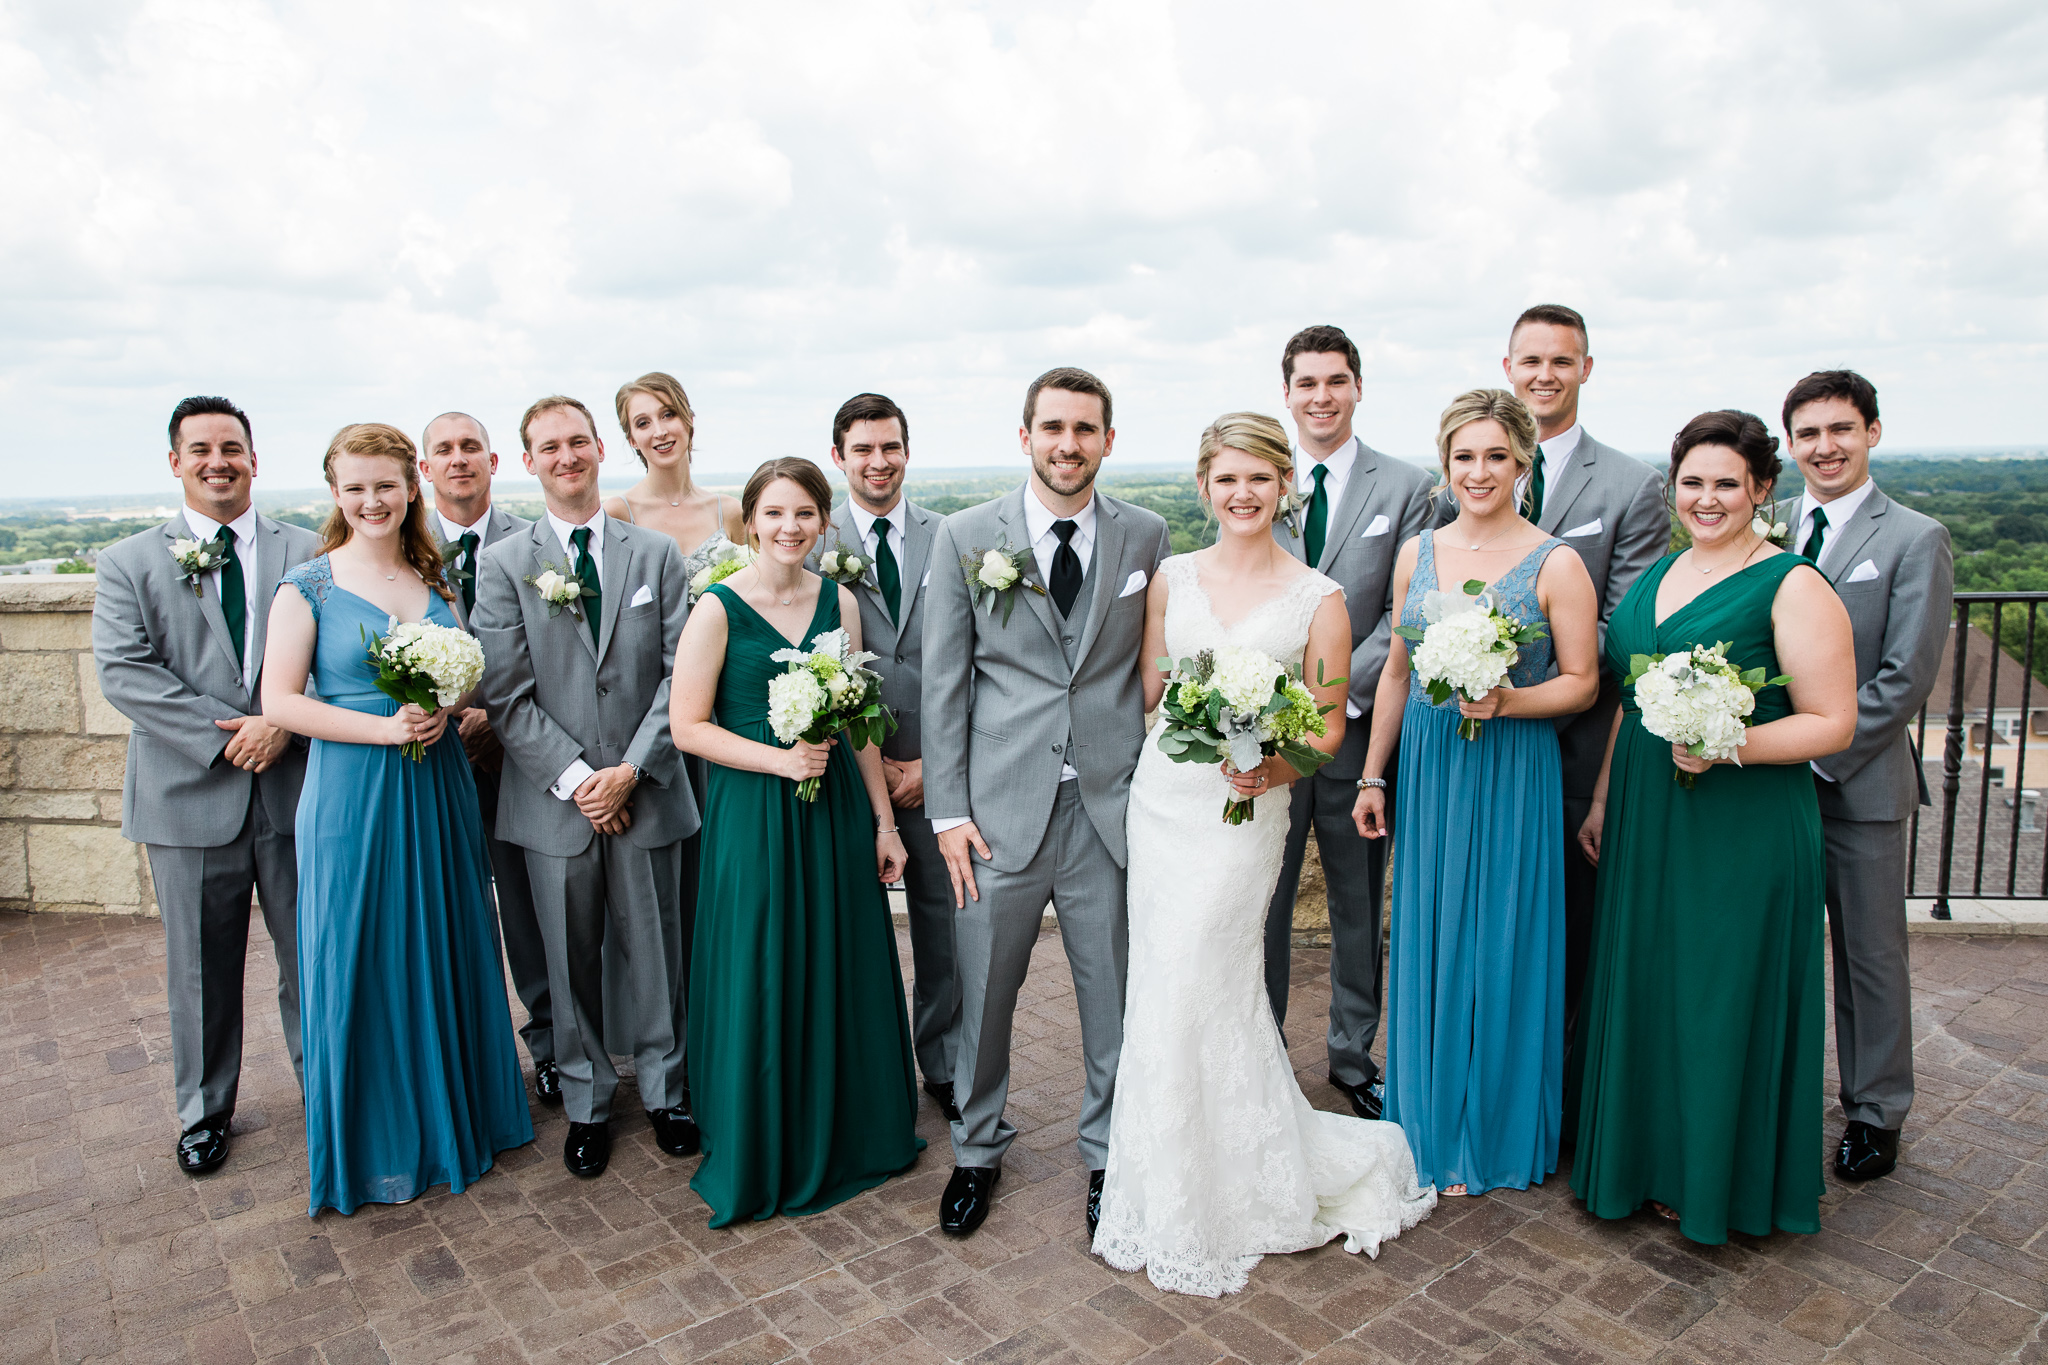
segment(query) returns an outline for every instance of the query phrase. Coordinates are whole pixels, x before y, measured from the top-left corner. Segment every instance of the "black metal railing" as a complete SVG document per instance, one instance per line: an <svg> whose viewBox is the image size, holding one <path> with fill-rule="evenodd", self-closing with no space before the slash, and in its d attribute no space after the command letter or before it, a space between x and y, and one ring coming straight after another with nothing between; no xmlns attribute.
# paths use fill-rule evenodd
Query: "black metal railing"
<svg viewBox="0 0 2048 1365"><path fill-rule="evenodd" d="M1946 722L1941 761L1938 830L1927 831L1935 855L1931 888L1924 885L1921 810L1916 807L1911 818L1906 880L1908 896L1933 896L1932 917L1947 921L1951 895L1983 899L2048 898L2048 821L2039 802L2029 803L2025 779L2029 740L2034 737L2033 695L2037 669L2048 672L2048 660L2036 655L2037 644L2048 654L2048 631L2037 631L2039 613L2048 592L1968 592L1955 594L1947 696L1933 695L1918 716L1915 738L1924 774L1929 710L1942 706ZM2017 723L2011 735L2000 733L2000 693L2017 690ZM2003 862L2003 886L1985 884L1987 853L1995 870ZM1978 770L1966 785L1964 767L1972 746L1978 751ZM1993 806L1994 776L2011 816ZM2009 742L2011 757L2003 764L1996 762L1996 750ZM1968 851L1958 868L1958 833ZM1989 647L1971 649L1980 630Z"/></svg>

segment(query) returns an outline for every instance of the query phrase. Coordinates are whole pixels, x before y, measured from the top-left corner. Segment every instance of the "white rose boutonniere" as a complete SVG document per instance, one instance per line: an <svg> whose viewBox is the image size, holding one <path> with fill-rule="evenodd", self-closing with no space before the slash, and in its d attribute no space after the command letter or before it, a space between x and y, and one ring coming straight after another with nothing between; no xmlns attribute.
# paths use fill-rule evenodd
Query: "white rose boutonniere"
<svg viewBox="0 0 2048 1365"><path fill-rule="evenodd" d="M524 581L535 587L541 598L548 606L548 614L551 619L565 609L578 620L583 619L582 598L598 595L566 567L559 568L549 561L543 560L541 574L527 576Z"/></svg>
<svg viewBox="0 0 2048 1365"><path fill-rule="evenodd" d="M225 554L217 541L202 541L186 538L177 538L170 543L169 552L195 596L203 596L203 582L205 575L218 568L225 562Z"/></svg>
<svg viewBox="0 0 2048 1365"><path fill-rule="evenodd" d="M1276 509L1276 520L1284 524L1291 537L1298 539L1303 533L1301 517L1306 501L1297 491L1290 489L1283 493Z"/></svg>
<svg viewBox="0 0 2048 1365"><path fill-rule="evenodd" d="M977 548L962 556L961 564L974 610L985 609L993 616L999 603L1002 610L1001 622L1006 625L1014 608L1015 589L1020 585L1042 596L1046 590L1025 575L1026 556L1030 552L1011 549L1006 540L996 548L985 551Z"/></svg>
<svg viewBox="0 0 2048 1365"><path fill-rule="evenodd" d="M867 580L874 560L847 548L842 542L821 555L818 561L819 572L825 577L845 586L878 586Z"/></svg>
<svg viewBox="0 0 2048 1365"><path fill-rule="evenodd" d="M1753 517L1750 528L1756 534L1770 543L1781 548L1789 548L1790 530L1786 522L1772 520L1775 510L1768 512L1760 507Z"/></svg>

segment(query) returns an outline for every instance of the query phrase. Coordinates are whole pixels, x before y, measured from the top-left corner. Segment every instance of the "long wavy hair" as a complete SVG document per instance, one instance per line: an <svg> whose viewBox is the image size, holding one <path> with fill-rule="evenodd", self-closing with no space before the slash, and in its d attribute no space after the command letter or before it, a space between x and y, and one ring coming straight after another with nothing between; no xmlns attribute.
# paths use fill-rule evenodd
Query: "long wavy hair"
<svg viewBox="0 0 2048 1365"><path fill-rule="evenodd" d="M360 423L342 427L332 439L323 460L323 475L333 495L338 496L334 466L337 456L345 454L388 458L399 464L410 500L401 527L401 547L404 559L431 589L450 602L456 597L446 581L438 542L430 528L426 503L420 493L417 470L417 451L412 441L399 429L384 423ZM329 553L351 540L352 530L338 503L323 528L322 553Z"/></svg>

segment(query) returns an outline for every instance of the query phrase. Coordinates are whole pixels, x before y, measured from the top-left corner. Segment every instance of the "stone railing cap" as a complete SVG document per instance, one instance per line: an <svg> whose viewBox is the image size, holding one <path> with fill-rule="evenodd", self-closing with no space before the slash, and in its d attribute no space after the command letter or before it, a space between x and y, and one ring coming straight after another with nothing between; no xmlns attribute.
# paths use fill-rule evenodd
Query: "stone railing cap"
<svg viewBox="0 0 2048 1365"><path fill-rule="evenodd" d="M89 574L0 575L0 613L87 612L93 610L96 594L96 576Z"/></svg>

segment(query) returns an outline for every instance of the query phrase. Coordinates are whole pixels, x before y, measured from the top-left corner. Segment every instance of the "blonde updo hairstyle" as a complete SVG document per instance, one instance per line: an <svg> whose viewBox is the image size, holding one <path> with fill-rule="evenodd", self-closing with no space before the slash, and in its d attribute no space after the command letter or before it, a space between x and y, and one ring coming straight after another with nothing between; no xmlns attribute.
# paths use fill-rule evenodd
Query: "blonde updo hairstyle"
<svg viewBox="0 0 2048 1365"><path fill-rule="evenodd" d="M678 380L665 372L650 372L622 386L615 395L615 410L620 427L643 466L647 467L646 459L633 440L628 420L630 399L636 394L645 393L676 413L685 427L686 442L694 449L694 412L686 393ZM690 470L686 462L683 473L686 492L691 487Z"/></svg>
<svg viewBox="0 0 2048 1365"><path fill-rule="evenodd" d="M402 555L429 588L450 602L455 598L446 581L438 542L429 526L427 506L418 482L417 448L402 431L385 423L360 423L342 427L332 439L323 460L323 475L331 493L338 497L335 461L341 455L388 458L398 465L410 500L401 527ZM352 530L338 504L322 529L322 554L330 553L351 539Z"/></svg>
<svg viewBox="0 0 2048 1365"><path fill-rule="evenodd" d="M1217 453L1225 449L1233 449L1272 464L1280 474L1284 492L1291 488L1294 466L1292 448L1283 426L1273 417L1251 412L1234 412L1219 417L1204 430L1199 440L1196 477L1206 515L1211 505L1205 484Z"/></svg>
<svg viewBox="0 0 2048 1365"><path fill-rule="evenodd" d="M1433 492L1440 493L1449 487L1449 463L1454 439L1458 431L1476 421L1491 420L1499 424L1508 436L1510 450L1516 462L1518 478L1532 468L1537 448L1537 424L1527 405L1509 389L1481 388L1465 392L1454 399L1441 414L1437 441L1442 479ZM1521 510L1527 512L1529 495L1525 493Z"/></svg>

